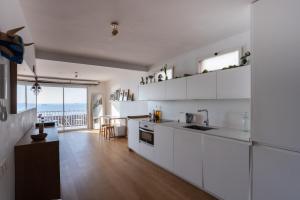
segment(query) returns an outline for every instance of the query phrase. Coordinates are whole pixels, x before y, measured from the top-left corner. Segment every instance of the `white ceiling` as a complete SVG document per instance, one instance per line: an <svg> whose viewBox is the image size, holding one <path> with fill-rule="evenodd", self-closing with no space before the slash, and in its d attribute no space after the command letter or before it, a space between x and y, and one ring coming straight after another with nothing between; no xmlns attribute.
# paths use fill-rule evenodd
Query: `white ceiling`
<svg viewBox="0 0 300 200"><path fill-rule="evenodd" d="M139 76L146 75L142 72L130 70L113 68L100 66L89 65L73 63L46 60L36 59L37 66L36 70L38 76L45 77L55 77L69 79L75 79L75 72L78 72L78 79L102 81L116 80L117 78L129 76ZM31 76L33 75L24 61L23 64L18 66L18 75L27 75Z"/></svg>
<svg viewBox="0 0 300 200"><path fill-rule="evenodd" d="M77 55L132 63L144 66L148 66L173 57L188 51L244 31L248 30L250 25L250 5L253 0L139 0L31 0L21 1L21 3L37 49L60 53L67 53ZM116 37L111 37L111 31L110 22L114 20L120 21L120 34ZM56 66L50 66L57 70L56 73L61 72L55 75L63 75L69 71ZM73 68L78 65L71 65L67 67ZM103 67L100 70L107 72Z"/></svg>

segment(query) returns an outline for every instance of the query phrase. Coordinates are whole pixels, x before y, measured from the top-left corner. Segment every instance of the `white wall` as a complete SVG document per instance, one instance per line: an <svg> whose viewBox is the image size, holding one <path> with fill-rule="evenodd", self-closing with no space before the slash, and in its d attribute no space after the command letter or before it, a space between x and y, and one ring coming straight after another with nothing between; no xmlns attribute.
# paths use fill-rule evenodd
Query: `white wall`
<svg viewBox="0 0 300 200"><path fill-rule="evenodd" d="M175 65L175 76L182 76L185 74L194 74L198 72L198 61L205 58L213 56L215 52L218 52L234 48L244 47L245 51L250 49L250 32L247 32L239 34L233 36L209 45L202 47L186 53L170 59L163 61L152 66L149 73L157 72L161 69L164 64L168 64L169 67Z"/></svg>
<svg viewBox="0 0 300 200"><path fill-rule="evenodd" d="M28 43L33 42L29 28L27 25L19 0L1 0L0 13L0 31L5 32L11 29L20 27L25 26L25 29L24 29L17 33L18 35L22 36L25 43ZM25 47L25 51L24 58L32 70L33 65L35 65L35 55L34 46L29 46L31 47Z"/></svg>
<svg viewBox="0 0 300 200"><path fill-rule="evenodd" d="M106 87L106 114L117 116L139 115L143 115L148 113L147 106L147 102L140 101L126 102L113 102L109 101L109 97L111 93L120 88L123 89L130 89L130 92L134 93L134 98L137 99L138 95L138 87L141 77L146 75L146 73L144 72L133 71L127 70L123 70L123 76L116 78L105 83Z"/></svg>
<svg viewBox="0 0 300 200"><path fill-rule="evenodd" d="M208 109L210 117L210 124L218 126L242 129L242 116L244 112L248 112L250 115L250 100L195 100L193 101L189 100L187 101L153 101L148 103L148 112L151 112L156 106L161 107L163 118L168 119L177 120L180 112L187 112L196 113L197 109L204 108ZM229 49L242 47L246 50L250 50L250 32L245 32L204 47L195 50L165 61L156 64L151 67L149 74L159 71L163 64L167 64L171 66L175 65L175 69L174 76L181 76L186 73L189 74L194 74L198 72L198 60L208 57L213 56L214 52L224 51Z"/></svg>
<svg viewBox="0 0 300 200"><path fill-rule="evenodd" d="M8 169L3 176L0 176L0 200L13 200L14 198L14 146L17 142L33 125L35 121L36 117L36 110L29 110L24 112L13 115L8 114L8 120L4 122L0 121L0 163L2 163L5 159L7 164L6 164ZM9 62L7 59L1 58L1 62L6 63L6 68L7 88L9 88ZM8 89L7 94L7 99L4 100L7 107L9 114L9 104L10 92Z"/></svg>
<svg viewBox="0 0 300 200"><path fill-rule="evenodd" d="M5 160L6 160L8 170L5 172L4 176L0 177L0 200L14 200L14 178L15 180L14 173L14 146L23 135L32 127L34 122L36 118L36 110L32 109L15 115L9 115L8 119L5 123L0 121L0 163Z"/></svg>

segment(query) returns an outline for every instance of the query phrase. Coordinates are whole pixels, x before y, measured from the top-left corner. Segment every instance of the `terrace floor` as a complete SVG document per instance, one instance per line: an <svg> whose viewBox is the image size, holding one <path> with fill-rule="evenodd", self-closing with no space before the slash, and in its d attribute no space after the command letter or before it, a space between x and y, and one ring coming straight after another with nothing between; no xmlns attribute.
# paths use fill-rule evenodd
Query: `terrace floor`
<svg viewBox="0 0 300 200"><path fill-rule="evenodd" d="M109 141L100 136L94 131L77 131L75 132L68 132L60 134L61 181L62 187L62 199L67 200L95 200L104 199L112 200L116 199L141 200L160 199L167 200L172 199L177 200L181 199L198 200L216 200L213 197L154 164L144 159L135 153L128 150L127 145L127 141L125 138L113 139Z"/></svg>

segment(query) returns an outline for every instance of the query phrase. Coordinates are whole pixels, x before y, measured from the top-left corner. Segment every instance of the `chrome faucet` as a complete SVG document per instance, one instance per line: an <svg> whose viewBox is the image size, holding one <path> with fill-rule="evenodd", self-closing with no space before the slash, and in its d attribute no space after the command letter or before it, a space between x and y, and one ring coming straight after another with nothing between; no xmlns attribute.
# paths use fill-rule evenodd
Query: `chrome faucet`
<svg viewBox="0 0 300 200"><path fill-rule="evenodd" d="M206 112L206 120L203 121L204 124L208 127L209 126L209 122L208 111L207 109L199 109L198 112Z"/></svg>

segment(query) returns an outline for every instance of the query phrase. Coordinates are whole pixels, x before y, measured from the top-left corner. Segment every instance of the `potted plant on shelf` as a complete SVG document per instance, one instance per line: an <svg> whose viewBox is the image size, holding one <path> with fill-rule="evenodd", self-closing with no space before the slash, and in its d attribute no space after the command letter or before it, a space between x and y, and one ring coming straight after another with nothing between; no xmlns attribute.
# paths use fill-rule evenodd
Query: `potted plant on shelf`
<svg viewBox="0 0 300 200"><path fill-rule="evenodd" d="M165 80L168 80L167 71L168 66L166 63L161 70L162 71L165 73Z"/></svg>

